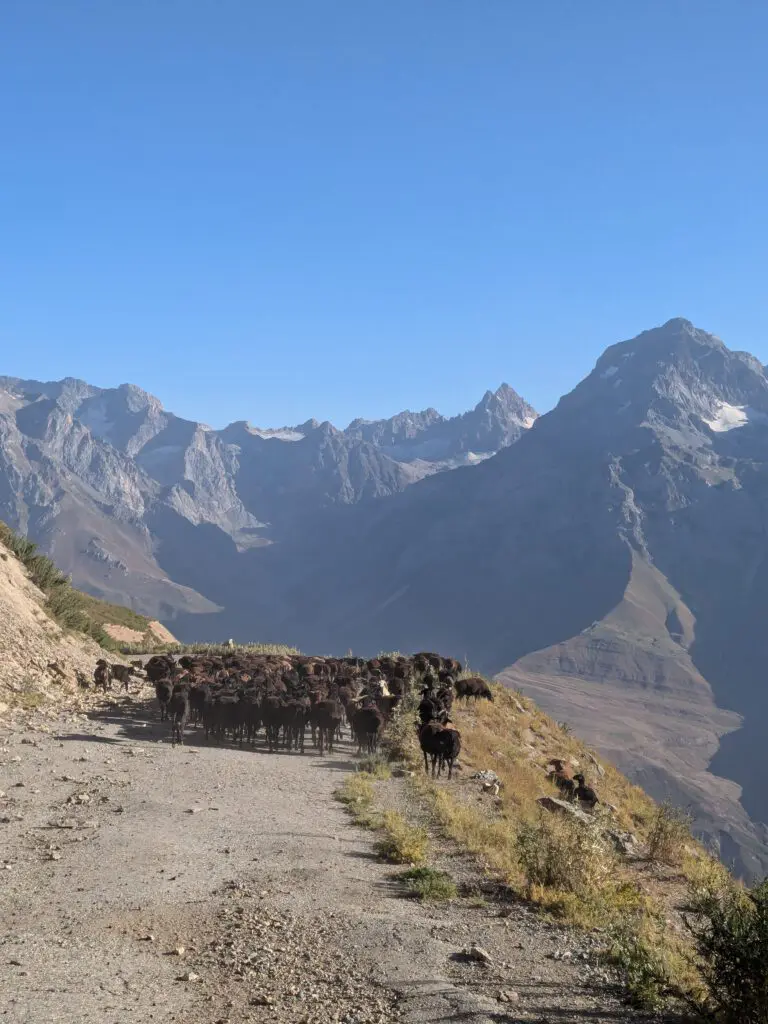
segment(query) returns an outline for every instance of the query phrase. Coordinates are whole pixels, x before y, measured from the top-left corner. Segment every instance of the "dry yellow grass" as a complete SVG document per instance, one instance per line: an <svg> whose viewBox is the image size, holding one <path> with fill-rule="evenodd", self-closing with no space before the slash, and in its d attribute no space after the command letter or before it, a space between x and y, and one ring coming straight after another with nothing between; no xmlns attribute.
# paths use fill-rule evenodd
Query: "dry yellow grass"
<svg viewBox="0 0 768 1024"><path fill-rule="evenodd" d="M429 839L425 829L411 825L399 812L388 810L381 817L382 836L377 845L379 854L391 863L421 865L426 861L429 845Z"/></svg>
<svg viewBox="0 0 768 1024"><path fill-rule="evenodd" d="M414 723L413 699L389 729L390 754L407 762L417 771L410 783L444 834L474 856L485 871L552 915L571 924L587 928L601 926L612 939L615 955L622 959L639 1000L652 1003L651 992L660 992L654 970L683 992L696 992L697 980L682 927L669 928L670 915L680 922L679 905L688 882L700 877L702 886L729 877L674 819L669 831L670 860L678 866L675 872L621 857L614 849L607 832L631 832L643 846L659 832L660 813L655 802L610 764L599 759L587 746L522 695L493 684L494 701L455 705L451 717L462 735L461 771L451 784L425 776ZM546 772L552 758L560 758L582 772L601 800L591 829L541 809L539 797L560 795ZM483 793L479 784L470 780L474 771L493 769L502 784L498 797Z"/></svg>

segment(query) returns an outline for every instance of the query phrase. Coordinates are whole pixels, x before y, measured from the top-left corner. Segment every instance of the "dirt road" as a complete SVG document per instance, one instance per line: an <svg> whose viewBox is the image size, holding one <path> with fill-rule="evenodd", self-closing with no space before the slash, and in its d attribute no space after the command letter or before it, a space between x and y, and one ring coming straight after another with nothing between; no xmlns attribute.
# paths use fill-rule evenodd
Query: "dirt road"
<svg viewBox="0 0 768 1024"><path fill-rule="evenodd" d="M151 704L130 698L82 712L64 711L51 719L39 712L0 727L0 1017L11 1024L123 1024L127 1021L187 1024L246 1021L369 1024L393 1022L610 1022L641 1019L621 1006L590 962L589 943L539 920L519 904L504 906L466 898L432 908L404 898L395 870L376 859L370 835L354 826L332 794L352 766L348 744L331 757L276 754L210 746L193 734L185 748L171 748ZM476 942L492 956L490 966L462 960L460 951Z"/></svg>

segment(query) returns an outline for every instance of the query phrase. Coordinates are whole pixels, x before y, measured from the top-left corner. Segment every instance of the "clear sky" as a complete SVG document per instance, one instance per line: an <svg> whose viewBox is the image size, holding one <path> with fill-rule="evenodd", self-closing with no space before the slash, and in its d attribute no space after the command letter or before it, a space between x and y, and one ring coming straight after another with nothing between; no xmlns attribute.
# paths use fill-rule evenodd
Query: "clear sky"
<svg viewBox="0 0 768 1024"><path fill-rule="evenodd" d="M338 423L432 405L451 415L474 404L486 389L506 380L543 411L587 373L604 347L679 314L768 362L768 4L758 0L24 0L3 0L0 20L0 373L51 378L72 374L104 386L132 381L155 393L174 411L218 426L237 418L274 426L314 417Z"/></svg>

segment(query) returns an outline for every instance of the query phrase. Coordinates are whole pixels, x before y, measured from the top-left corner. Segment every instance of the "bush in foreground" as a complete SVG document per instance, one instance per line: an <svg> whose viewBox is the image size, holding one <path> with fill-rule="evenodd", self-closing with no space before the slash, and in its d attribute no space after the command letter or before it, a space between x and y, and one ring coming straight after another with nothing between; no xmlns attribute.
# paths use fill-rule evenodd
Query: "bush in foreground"
<svg viewBox="0 0 768 1024"><path fill-rule="evenodd" d="M515 843L518 860L529 886L540 886L563 892L584 895L599 890L608 877L615 860L614 856L603 837L597 824L591 825L542 811L536 819L519 823Z"/></svg>
<svg viewBox="0 0 768 1024"><path fill-rule="evenodd" d="M648 835L648 855L650 860L673 866L679 866L684 859L686 847L691 841L691 816L685 811L666 802L659 805L655 810L652 818Z"/></svg>
<svg viewBox="0 0 768 1024"><path fill-rule="evenodd" d="M427 866L413 867L401 875L409 892L425 901L446 901L456 898L458 891L455 883L448 873Z"/></svg>
<svg viewBox="0 0 768 1024"><path fill-rule="evenodd" d="M707 990L704 1009L710 1018L720 1024L768 1024L768 878L757 886L744 890L735 885L702 889L694 893L688 909L687 926L692 936L702 978Z"/></svg>

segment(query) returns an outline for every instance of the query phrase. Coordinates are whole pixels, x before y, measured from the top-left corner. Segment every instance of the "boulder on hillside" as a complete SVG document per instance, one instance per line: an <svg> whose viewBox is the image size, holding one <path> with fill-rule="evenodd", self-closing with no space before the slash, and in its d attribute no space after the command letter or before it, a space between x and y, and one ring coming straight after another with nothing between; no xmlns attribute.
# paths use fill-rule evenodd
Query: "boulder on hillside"
<svg viewBox="0 0 768 1024"><path fill-rule="evenodd" d="M543 808L553 813L558 812L568 815L575 819L585 824L591 824L595 820L588 814L575 805L563 800L558 799L550 796L539 797L537 803Z"/></svg>

